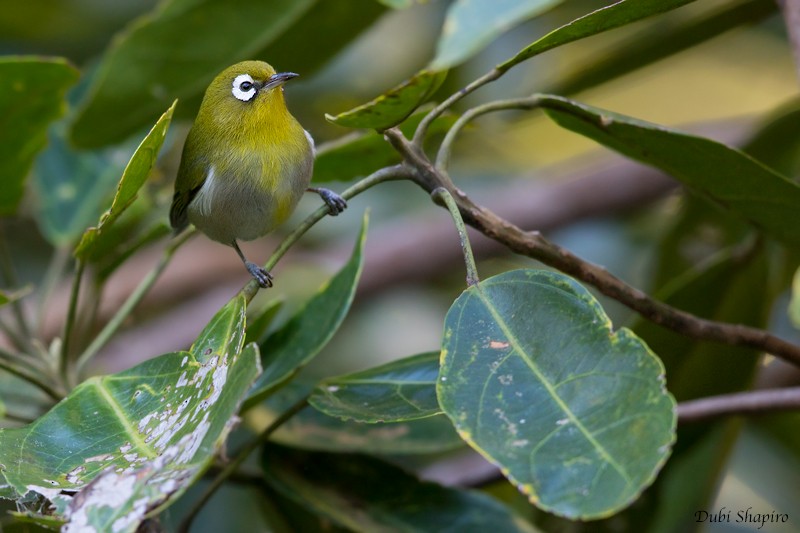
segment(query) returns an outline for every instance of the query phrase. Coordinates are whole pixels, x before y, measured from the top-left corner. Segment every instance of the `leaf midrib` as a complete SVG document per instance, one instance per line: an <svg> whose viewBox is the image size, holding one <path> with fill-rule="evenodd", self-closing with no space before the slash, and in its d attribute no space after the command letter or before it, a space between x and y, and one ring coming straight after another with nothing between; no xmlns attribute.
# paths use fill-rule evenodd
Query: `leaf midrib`
<svg viewBox="0 0 800 533"><path fill-rule="evenodd" d="M526 353L522 348L521 344L514 334L483 292L482 287L477 284L475 292L487 309L513 348L512 352L517 352L544 387L553 400L575 426L600 454L603 459L614 468L625 481L628 486L632 485L632 480L622 466L617 463L603 446L597 440L593 435L581 422L557 393L554 387L532 360L521 355Z"/></svg>

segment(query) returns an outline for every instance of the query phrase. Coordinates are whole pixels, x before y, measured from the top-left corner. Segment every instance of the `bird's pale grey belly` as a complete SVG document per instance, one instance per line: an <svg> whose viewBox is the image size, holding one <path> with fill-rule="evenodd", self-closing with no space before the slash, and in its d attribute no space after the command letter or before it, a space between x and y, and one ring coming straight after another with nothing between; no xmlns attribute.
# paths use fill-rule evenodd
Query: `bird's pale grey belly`
<svg viewBox="0 0 800 533"><path fill-rule="evenodd" d="M202 187L188 206L189 221L210 238L219 242L230 244L235 240L252 240L267 234L284 221L288 213L293 211L310 181L311 167L298 167L295 176L280 180L277 191L270 191L256 185L256 180L236 180L216 175L212 168ZM283 210L276 198L282 198Z"/></svg>

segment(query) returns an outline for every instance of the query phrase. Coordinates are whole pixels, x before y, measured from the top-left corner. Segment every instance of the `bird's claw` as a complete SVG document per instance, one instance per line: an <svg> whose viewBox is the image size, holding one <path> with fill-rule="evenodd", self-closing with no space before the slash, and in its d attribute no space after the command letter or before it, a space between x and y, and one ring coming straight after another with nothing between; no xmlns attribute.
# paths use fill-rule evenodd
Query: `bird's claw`
<svg viewBox="0 0 800 533"><path fill-rule="evenodd" d="M273 286L272 275L265 269L249 261L245 261L245 265L248 271L257 282L261 288L269 288Z"/></svg>
<svg viewBox="0 0 800 533"><path fill-rule="evenodd" d="M332 216L336 216L344 211L347 207L347 203L345 199L336 193L328 189L323 188L319 188L315 190L320 196L329 209L329 214Z"/></svg>

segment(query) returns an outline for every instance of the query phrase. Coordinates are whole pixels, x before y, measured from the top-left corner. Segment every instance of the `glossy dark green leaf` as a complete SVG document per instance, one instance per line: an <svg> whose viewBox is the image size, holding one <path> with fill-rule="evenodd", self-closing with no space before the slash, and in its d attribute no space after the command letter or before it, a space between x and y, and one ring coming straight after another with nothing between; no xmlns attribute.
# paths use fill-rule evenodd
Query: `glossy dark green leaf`
<svg viewBox="0 0 800 533"><path fill-rule="evenodd" d="M681 20L671 25L660 24L661 20L655 20L653 25L649 25L609 50L593 55L582 62L571 66L570 70L552 86L547 88L546 92L565 96L577 93L619 77L712 39L734 28L752 25L772 14L779 8L773 0L747 0L730 6L726 4L710 13L704 13L689 20Z"/></svg>
<svg viewBox="0 0 800 533"><path fill-rule="evenodd" d="M498 66L498 69L505 71L526 60L553 48L594 35L655 15L680 7L695 0L622 0L592 12L550 32L525 48L512 58Z"/></svg>
<svg viewBox="0 0 800 533"><path fill-rule="evenodd" d="M403 422L369 424L343 420L329 416L312 408L306 408L286 422L272 437L272 441L302 449L336 452L354 452L376 454L407 455L439 453L463 447L464 443L458 435L449 419L444 414ZM293 381L259 406L259 415L264 415L267 420L273 420L311 390L314 386Z"/></svg>
<svg viewBox="0 0 800 533"><path fill-rule="evenodd" d="M764 231L789 244L800 245L800 226L793 223L800 208L800 186L740 151L712 140L680 132L556 96L542 95L541 104L553 120L563 127L592 139L635 160L661 169L702 194L745 218Z"/></svg>
<svg viewBox="0 0 800 533"><path fill-rule="evenodd" d="M363 371L323 380L309 399L310 404L327 415L363 423L388 422L396 422L423 418L441 413L435 389L439 368L439 352L429 352L398 360Z"/></svg>
<svg viewBox="0 0 800 533"><path fill-rule="evenodd" d="M246 403L246 408L256 404L315 357L334 335L349 311L363 266L363 247L365 242L368 217L365 212L359 235L351 257L341 270L312 297L289 321L260 344L264 372L258 380Z"/></svg>
<svg viewBox="0 0 800 533"><path fill-rule="evenodd" d="M382 532L387 531L426 532L532 532L537 530L496 500L480 492L447 488L433 483L421 481L397 467L378 459L363 455L312 453L272 446L265 448L262 454L262 465L268 483L285 496L344 527L357 532Z"/></svg>
<svg viewBox="0 0 800 533"><path fill-rule="evenodd" d="M144 184L154 165L170 124L175 106L177 102L173 102L172 106L163 114L140 144L130 160L123 173L111 206L101 217L97 226L87 229L83 235L75 251L76 257L85 259L93 254L93 249L97 243L114 223L135 200L140 189Z"/></svg>
<svg viewBox="0 0 800 533"><path fill-rule="evenodd" d="M321 145L315 161L313 181L317 183L336 181L349 181L357 177L368 175L378 169L400 163L402 158L381 135L375 132L351 133L335 141ZM448 114L434 120L429 129L429 139L434 139L450 128L457 118ZM426 112L416 112L398 127L407 137L411 137Z"/></svg>
<svg viewBox="0 0 800 533"><path fill-rule="evenodd" d="M135 532L147 512L156 507L164 507L174 500L209 467L232 427L231 420L259 372L259 356L255 344L242 350L245 315L245 299L238 295L218 313L201 333L191 351L165 354L121 373L91 378L74 389L67 398L28 427L0 431L0 456L4 457L2 474L20 497L33 493L47 497L55 507L55 516L67 521L71 530L86 532L99 531Z"/></svg>
<svg viewBox="0 0 800 533"><path fill-rule="evenodd" d="M412 77L373 100L351 110L335 115L326 114L326 119L335 124L346 127L355 128L374 129L380 131L387 129L402 122L412 114L417 108L428 100L440 86L446 77L447 71L436 71L422 70Z"/></svg>
<svg viewBox="0 0 800 533"><path fill-rule="evenodd" d="M213 77L230 65L246 59L264 59L280 69L294 71L306 76L323 64L368 26L386 8L371 0L350 0L344 3L319 0L240 0L233 10L228 0L167 0L151 13L134 22L116 38L102 60L97 79L74 124L71 134L73 142L83 147L95 147L117 142L151 123L173 99L180 99L182 104L177 114L184 117L194 116L203 93ZM324 47L309 36L324 36Z"/></svg>
<svg viewBox="0 0 800 533"><path fill-rule="evenodd" d="M760 127L756 134L741 149L753 157L767 164L772 168L789 177L800 177L800 100L795 99L780 107L768 116L764 125Z"/></svg>
<svg viewBox="0 0 800 533"><path fill-rule="evenodd" d="M429 67L433 70L443 70L451 68L465 61L480 51L493 40L517 24L542 13L560 4L562 0L456 0L449 6L437 47L436 55Z"/></svg>
<svg viewBox="0 0 800 533"><path fill-rule="evenodd" d="M248 319L245 341L246 345L253 341L257 343L261 341L269 328L273 323L279 311L283 308L284 300L281 298L277 298L270 301L252 317Z"/></svg>
<svg viewBox="0 0 800 533"><path fill-rule="evenodd" d="M10 56L0 58L0 175L2 179L0 190L0 215L10 215L15 213L24 191L24 181L37 154L45 147L47 140L46 130L49 124L61 116L65 109L65 94L67 89L77 81L78 73L66 60L57 58L19 57Z"/></svg>
<svg viewBox="0 0 800 533"><path fill-rule="evenodd" d="M575 281L559 273L534 270L516 270L497 275L469 288L454 303L446 317L438 392L440 404L460 434L471 446L502 468L505 475L541 509L573 519L596 519L614 514L634 501L645 487L651 483L669 455L675 432L674 400L664 387L664 370L660 361L638 337L625 328L613 332L611 323L595 299Z"/></svg>

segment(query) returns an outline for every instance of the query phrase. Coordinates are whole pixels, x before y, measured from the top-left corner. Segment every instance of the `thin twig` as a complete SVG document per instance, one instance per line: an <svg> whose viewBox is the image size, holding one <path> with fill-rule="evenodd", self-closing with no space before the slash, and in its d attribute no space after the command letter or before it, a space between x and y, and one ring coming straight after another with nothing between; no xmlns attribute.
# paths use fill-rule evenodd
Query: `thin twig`
<svg viewBox="0 0 800 533"><path fill-rule="evenodd" d="M494 68L449 97L444 101L432 109L421 121L417 128L412 142L417 148L421 148L426 136L428 129L434 120L460 100L484 85L497 79L503 75L504 71Z"/></svg>
<svg viewBox="0 0 800 533"><path fill-rule="evenodd" d="M467 285L470 287L479 283L479 278L475 261L466 229L457 205L451 194L444 187L439 187L432 192L432 197L436 200L444 204L449 211L456 227L459 237L467 273L466 278Z"/></svg>
<svg viewBox="0 0 800 533"><path fill-rule="evenodd" d="M201 496L193 505L187 516L183 519L177 530L180 533L188 533L195 517L216 491L258 447L265 443L276 430L295 415L304 409L307 405L308 396L305 396L298 401L285 411L257 436L249 442L237 453L235 458L223 468Z"/></svg>
<svg viewBox="0 0 800 533"><path fill-rule="evenodd" d="M91 343L77 359L75 371L76 376L71 378L74 385L75 378L81 375L84 368L96 355L99 351L111 338L117 331L124 321L152 287L171 260L176 250L194 235L194 231L186 231L174 240L164 251L161 259L149 273L144 278L102 330L98 334Z"/></svg>
<svg viewBox="0 0 800 533"><path fill-rule="evenodd" d="M453 143L460 132L470 121L481 115L501 110L516 109L530 110L539 106L540 100L540 95L534 95L529 97L514 99L494 101L472 108L463 113L448 131L440 146L437 156L435 166L440 172L445 172L448 167Z"/></svg>
<svg viewBox="0 0 800 533"><path fill-rule="evenodd" d="M438 172L424 154L406 139L398 129L392 127L383 134L415 171L414 181L429 193L438 187L448 188L453 195L466 222L485 235L514 252L534 258L560 271L594 286L602 293L616 300L637 312L646 319L691 338L762 350L800 366L800 347L784 340L767 331L747 326L707 320L654 299L642 291L627 284L604 269L578 257L569 251L549 241L537 232L528 232L505 220L489 210L477 205L464 193L451 185L448 178Z"/></svg>
<svg viewBox="0 0 800 533"><path fill-rule="evenodd" d="M75 271L73 279L67 315L62 336L62 341L61 354L59 362L59 368L60 374L65 383L69 383L70 340L73 334L80 293L80 289L85 268L85 262L77 258Z"/></svg>
<svg viewBox="0 0 800 533"><path fill-rule="evenodd" d="M680 424L699 422L724 416L761 414L791 410L800 410L800 387L792 387L788 388L760 390L720 395L693 400L680 403L677 408L678 419Z"/></svg>
<svg viewBox="0 0 800 533"><path fill-rule="evenodd" d="M284 238L265 265L266 271L271 271L287 251L312 227L330 212L328 207L323 205L311 214ZM400 165L383 168L362 179L341 193L342 198L349 199L380 183L393 180L408 179L412 176L409 169ZM260 288L255 280L251 280L240 292L249 303Z"/></svg>

